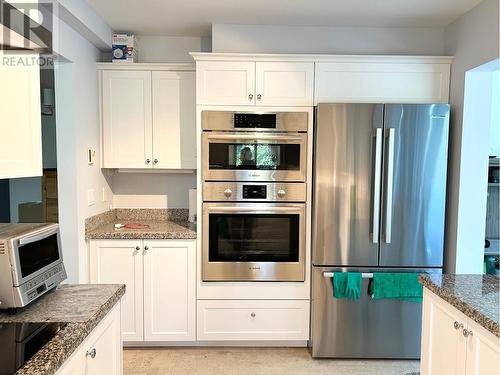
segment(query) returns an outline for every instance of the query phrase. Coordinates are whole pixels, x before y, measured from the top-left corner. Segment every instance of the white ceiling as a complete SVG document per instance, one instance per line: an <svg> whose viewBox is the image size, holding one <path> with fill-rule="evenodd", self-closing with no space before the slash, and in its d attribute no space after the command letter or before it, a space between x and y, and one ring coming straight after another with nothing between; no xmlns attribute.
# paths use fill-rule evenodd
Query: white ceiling
<svg viewBox="0 0 500 375"><path fill-rule="evenodd" d="M210 34L210 24L217 23L258 25L327 26L401 27L444 27L481 2L483 0L86 0L96 11L116 31L127 31L142 35L197 36Z"/></svg>

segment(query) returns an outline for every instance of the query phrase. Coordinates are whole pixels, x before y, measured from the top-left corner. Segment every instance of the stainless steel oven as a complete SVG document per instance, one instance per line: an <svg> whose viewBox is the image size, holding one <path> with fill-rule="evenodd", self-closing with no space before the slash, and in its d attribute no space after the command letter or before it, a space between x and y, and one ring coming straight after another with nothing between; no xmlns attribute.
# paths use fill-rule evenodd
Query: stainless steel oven
<svg viewBox="0 0 500 375"><path fill-rule="evenodd" d="M23 223L19 224L0 224L0 309L22 307L59 285L66 277L60 243L59 225L55 224L36 224Z"/></svg>
<svg viewBox="0 0 500 375"><path fill-rule="evenodd" d="M305 281L305 233L306 229L305 184L299 183L261 183L205 182L204 187L202 246L202 277L204 281Z"/></svg>
<svg viewBox="0 0 500 375"><path fill-rule="evenodd" d="M308 119L307 113L303 112L256 113L244 112L205 111L202 114L203 135L202 140L202 152L203 180L208 181L286 181L305 182L306 176L307 135Z"/></svg>

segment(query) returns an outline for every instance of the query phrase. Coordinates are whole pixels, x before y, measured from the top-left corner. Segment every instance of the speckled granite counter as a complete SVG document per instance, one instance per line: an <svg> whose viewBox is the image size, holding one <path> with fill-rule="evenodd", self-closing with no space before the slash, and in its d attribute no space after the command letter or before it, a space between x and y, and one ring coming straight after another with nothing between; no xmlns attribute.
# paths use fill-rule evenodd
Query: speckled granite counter
<svg viewBox="0 0 500 375"><path fill-rule="evenodd" d="M456 308L470 318L500 338L500 304L499 277L490 275L448 275L426 274L419 277L420 281L425 287Z"/></svg>
<svg viewBox="0 0 500 375"><path fill-rule="evenodd" d="M93 217L86 219L85 225L86 231L86 239L196 239L196 226L188 221L188 210L182 209L115 209ZM115 223L138 223L150 226L146 229L124 229L126 228L117 229L113 228Z"/></svg>
<svg viewBox="0 0 500 375"><path fill-rule="evenodd" d="M55 373L106 315L116 304L125 293L125 285L103 285L83 284L81 285L62 285L56 290L47 294L25 308L21 309L14 315L8 315L4 312L0 312L0 323L18 322L23 323L56 322L67 322L68 324L63 328L22 367L17 371L15 375L51 375Z"/></svg>

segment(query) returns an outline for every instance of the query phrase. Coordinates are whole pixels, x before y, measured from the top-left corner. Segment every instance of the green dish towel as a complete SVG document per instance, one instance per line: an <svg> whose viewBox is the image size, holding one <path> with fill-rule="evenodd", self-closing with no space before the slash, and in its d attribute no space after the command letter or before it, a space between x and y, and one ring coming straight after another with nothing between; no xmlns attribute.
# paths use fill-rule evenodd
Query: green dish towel
<svg viewBox="0 0 500 375"><path fill-rule="evenodd" d="M349 299L356 300L360 298L361 287L362 277L361 273L357 272L335 272L332 279L333 287L333 296L340 299L349 298Z"/></svg>
<svg viewBox="0 0 500 375"><path fill-rule="evenodd" d="M422 301L423 293L423 286L418 282L418 273L374 273L369 289L369 293L373 299L399 299L405 301L409 301L418 302Z"/></svg>

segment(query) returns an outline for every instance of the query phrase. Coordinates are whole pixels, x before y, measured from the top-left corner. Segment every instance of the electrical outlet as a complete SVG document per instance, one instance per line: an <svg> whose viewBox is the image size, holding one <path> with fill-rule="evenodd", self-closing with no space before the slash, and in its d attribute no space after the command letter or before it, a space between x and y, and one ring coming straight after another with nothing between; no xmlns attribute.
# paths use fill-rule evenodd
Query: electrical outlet
<svg viewBox="0 0 500 375"><path fill-rule="evenodd" d="M95 204L95 198L94 189L89 189L87 192L87 196L88 206L91 206Z"/></svg>

